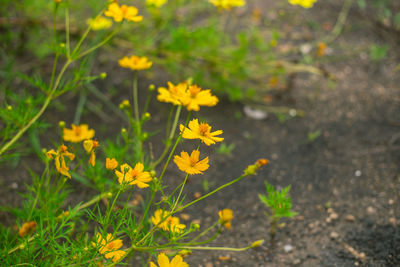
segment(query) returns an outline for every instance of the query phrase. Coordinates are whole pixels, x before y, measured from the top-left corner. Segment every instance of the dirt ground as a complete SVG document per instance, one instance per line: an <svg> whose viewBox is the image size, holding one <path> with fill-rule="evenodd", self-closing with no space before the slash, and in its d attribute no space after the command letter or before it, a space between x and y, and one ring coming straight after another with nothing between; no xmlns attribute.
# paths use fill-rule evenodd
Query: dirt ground
<svg viewBox="0 0 400 267"><path fill-rule="evenodd" d="M235 148L230 155L218 155L211 149L205 152L210 156L210 169L205 176L194 176L183 192L192 200L196 191L204 195L203 179L207 179L214 187L222 184L240 175L245 168L259 158L268 158L271 162L255 176L244 180L223 191L217 193L186 212L191 220L199 220L202 229L213 223L220 209L229 208L235 212L232 229L224 232L220 238L209 245L216 246L244 247L259 239L266 239L264 245L259 248L242 252L196 251L185 260L192 266L363 266L400 266L400 174L399 170L400 152L400 77L396 69L399 59L399 39L387 38L388 34L363 18L356 10L351 10L348 22L339 38L329 46L329 52L323 66L335 79L334 85L327 79L317 75L303 74L295 76L292 91L282 99L273 99L272 105L283 105L305 111L305 117L295 117L282 123L271 113L265 120L254 120L243 115L240 120L234 114L243 110L243 104L234 104L223 101L215 108L205 108L199 113L199 117L208 121L217 129L223 129L226 143L235 143ZM274 248L269 247L269 225L264 213L265 208L256 195L265 192L264 179L278 188L292 184L291 193L294 210L300 214L293 219L284 220L285 226L278 231ZM30 181L27 171L12 171L6 166L2 166L0 200L1 205L17 202L15 193L22 190L24 182ZM317 22L334 24L340 9L340 4L318 3L315 8L295 13ZM391 48L387 57L379 62L370 61L367 48L376 43L388 43ZM154 120L159 121L164 111L153 105ZM307 134L319 130L322 134L314 140L309 142ZM311 31L306 25L296 25L301 34ZM22 169L35 163L28 159L21 164ZM86 193L77 191L73 198L83 197ZM119 129L115 122L110 122L109 128ZM171 177L178 173L171 169L167 175ZM3 221L10 220L5 214L0 214ZM47 114L46 119L53 120L53 114ZM72 116L66 115L65 121L72 120ZM286 6L288 14L295 10ZM321 28L315 35L325 33ZM272 1L266 1L262 8ZM10 184L10 176L14 182Z"/></svg>

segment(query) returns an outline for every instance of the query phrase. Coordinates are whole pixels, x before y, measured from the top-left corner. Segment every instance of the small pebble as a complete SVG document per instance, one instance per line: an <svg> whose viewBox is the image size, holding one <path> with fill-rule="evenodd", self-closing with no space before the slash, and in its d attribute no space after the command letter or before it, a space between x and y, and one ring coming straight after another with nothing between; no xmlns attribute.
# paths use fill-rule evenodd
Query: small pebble
<svg viewBox="0 0 400 267"><path fill-rule="evenodd" d="M327 211L329 213L333 213L334 212L332 208L328 208Z"/></svg>
<svg viewBox="0 0 400 267"><path fill-rule="evenodd" d="M186 221L190 220L190 215L185 213L181 214L180 213L180 218Z"/></svg>
<svg viewBox="0 0 400 267"><path fill-rule="evenodd" d="M284 250L286 253L290 253L293 249L293 246L292 246L288 244L286 245L284 245Z"/></svg>
<svg viewBox="0 0 400 267"><path fill-rule="evenodd" d="M395 225L396 223L396 219L392 217L390 218L389 219L389 223Z"/></svg>
<svg viewBox="0 0 400 267"><path fill-rule="evenodd" d="M358 177L359 177L363 174L362 173L360 170L356 170L355 172L355 176Z"/></svg>
<svg viewBox="0 0 400 267"><path fill-rule="evenodd" d="M213 267L213 264L211 263L205 263L205 267Z"/></svg>
<svg viewBox="0 0 400 267"><path fill-rule="evenodd" d="M300 259L296 259L293 261L293 265L297 265L301 263L301 260Z"/></svg>
<svg viewBox="0 0 400 267"><path fill-rule="evenodd" d="M376 213L376 209L370 206L367 208L367 213L372 214Z"/></svg>
<svg viewBox="0 0 400 267"><path fill-rule="evenodd" d="M14 189L18 189L18 184L15 182L14 181L11 185L11 188Z"/></svg>
<svg viewBox="0 0 400 267"><path fill-rule="evenodd" d="M336 232L331 232L330 234L330 238L335 239L337 239L339 236L340 235Z"/></svg>
<svg viewBox="0 0 400 267"><path fill-rule="evenodd" d="M350 222L354 222L355 221L355 217L352 215L346 215L345 218L346 221Z"/></svg>
<svg viewBox="0 0 400 267"><path fill-rule="evenodd" d="M330 216L331 219L334 220L338 219L339 215L336 213L331 213Z"/></svg>
<svg viewBox="0 0 400 267"><path fill-rule="evenodd" d="M199 192L195 192L194 195L195 198L197 199L201 197L201 193Z"/></svg>
<svg viewBox="0 0 400 267"><path fill-rule="evenodd" d="M394 204L394 200L393 199L389 199L388 203L389 205L393 205Z"/></svg>

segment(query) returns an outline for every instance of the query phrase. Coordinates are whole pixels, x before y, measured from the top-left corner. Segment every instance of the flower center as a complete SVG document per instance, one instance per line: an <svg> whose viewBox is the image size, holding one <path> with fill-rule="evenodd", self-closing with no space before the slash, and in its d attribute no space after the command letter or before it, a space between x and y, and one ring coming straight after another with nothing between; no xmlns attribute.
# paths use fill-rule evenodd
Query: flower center
<svg viewBox="0 0 400 267"><path fill-rule="evenodd" d="M123 15L126 15L128 8L128 6L124 5L123 5L119 8L121 8L121 11Z"/></svg>
<svg viewBox="0 0 400 267"><path fill-rule="evenodd" d="M201 88L196 85L193 85L189 87L189 91L192 98L195 98L197 95L201 90Z"/></svg>
<svg viewBox="0 0 400 267"><path fill-rule="evenodd" d="M200 135L201 135L205 136L209 131L209 125L208 125L205 123L200 123L199 125L199 129Z"/></svg>
<svg viewBox="0 0 400 267"><path fill-rule="evenodd" d="M74 130L75 135L79 136L80 135L82 131L80 126L76 126Z"/></svg>

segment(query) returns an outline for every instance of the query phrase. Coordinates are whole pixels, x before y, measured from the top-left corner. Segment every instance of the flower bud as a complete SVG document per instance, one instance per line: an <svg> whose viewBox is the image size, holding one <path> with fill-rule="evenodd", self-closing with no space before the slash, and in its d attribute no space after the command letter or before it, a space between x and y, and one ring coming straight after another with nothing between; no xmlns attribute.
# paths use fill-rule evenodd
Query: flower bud
<svg viewBox="0 0 400 267"><path fill-rule="evenodd" d="M254 242L251 244L251 248L255 248L261 246L264 242L263 238L262 240L258 240Z"/></svg>
<svg viewBox="0 0 400 267"><path fill-rule="evenodd" d="M61 128L65 128L66 124L65 121L59 121L58 126Z"/></svg>
<svg viewBox="0 0 400 267"><path fill-rule="evenodd" d="M149 85L148 91L149 90L150 91L154 91L155 90L155 86L156 85L153 84Z"/></svg>
<svg viewBox="0 0 400 267"><path fill-rule="evenodd" d="M144 112L142 119L145 121L149 120L151 118L151 114L147 112L145 114Z"/></svg>
<svg viewBox="0 0 400 267"><path fill-rule="evenodd" d="M192 253L192 251L188 249L184 249L178 252L178 254L182 256L191 255Z"/></svg>
<svg viewBox="0 0 400 267"><path fill-rule="evenodd" d="M156 171L155 170L151 170L150 173L151 176L154 177L156 176Z"/></svg>
<svg viewBox="0 0 400 267"><path fill-rule="evenodd" d="M103 72L99 75L99 78L103 80L104 79L107 77L107 73Z"/></svg>
<svg viewBox="0 0 400 267"><path fill-rule="evenodd" d="M12 106L11 105L7 105L7 107L6 107L8 111L11 111L12 110Z"/></svg>
<svg viewBox="0 0 400 267"><path fill-rule="evenodd" d="M124 134L122 135L126 134L127 131L126 128L122 128L121 130L121 134Z"/></svg>

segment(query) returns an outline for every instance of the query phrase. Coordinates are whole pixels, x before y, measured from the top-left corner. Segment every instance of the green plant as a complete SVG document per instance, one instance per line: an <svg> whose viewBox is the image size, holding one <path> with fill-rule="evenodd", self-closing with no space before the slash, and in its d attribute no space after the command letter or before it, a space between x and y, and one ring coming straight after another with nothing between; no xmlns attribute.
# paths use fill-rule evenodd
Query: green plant
<svg viewBox="0 0 400 267"><path fill-rule="evenodd" d="M266 205L270 212L265 212L265 213L269 220L270 224L270 234L271 242L274 242L276 232L279 226L279 220L283 218L290 218L295 216L299 213L292 211L292 205L290 196L288 195L290 190L290 185L280 190L276 190L272 185L265 181L267 195L257 194L261 202Z"/></svg>
<svg viewBox="0 0 400 267"><path fill-rule="evenodd" d="M233 150L235 149L235 145L236 144L232 143L228 145L226 143L222 143L221 145L217 147L215 151L216 151L216 153L223 155L231 155Z"/></svg>
<svg viewBox="0 0 400 267"><path fill-rule="evenodd" d="M370 48L370 59L374 61L379 61L385 58L389 49L388 45L372 45Z"/></svg>
<svg viewBox="0 0 400 267"><path fill-rule="evenodd" d="M307 133L307 142L310 143L317 139L321 134L321 131L319 130L315 130L317 131L311 131Z"/></svg>

